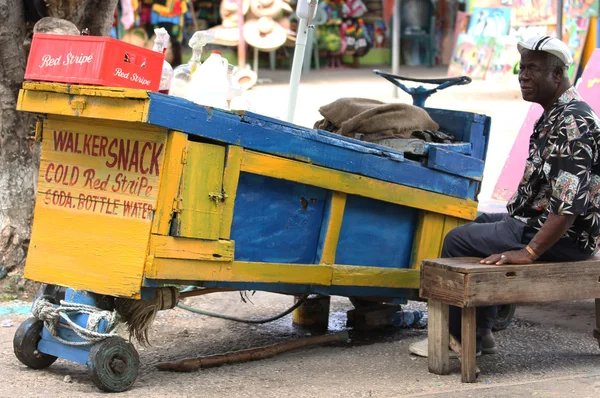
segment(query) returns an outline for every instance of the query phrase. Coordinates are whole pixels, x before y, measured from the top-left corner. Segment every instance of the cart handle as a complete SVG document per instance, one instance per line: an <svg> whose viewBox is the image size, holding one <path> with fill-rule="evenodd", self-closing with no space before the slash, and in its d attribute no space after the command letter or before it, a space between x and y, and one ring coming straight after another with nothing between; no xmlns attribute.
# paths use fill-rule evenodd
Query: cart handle
<svg viewBox="0 0 600 398"><path fill-rule="evenodd" d="M419 79L404 77L384 72L380 70L373 70L374 73L384 78L413 97L413 105L421 107L424 107L426 98L438 91L454 85L463 85L471 83L472 79L467 76L449 78L427 79ZM427 89L422 86L414 88L407 87L397 80L416 82L426 84L437 84L438 86L434 88Z"/></svg>

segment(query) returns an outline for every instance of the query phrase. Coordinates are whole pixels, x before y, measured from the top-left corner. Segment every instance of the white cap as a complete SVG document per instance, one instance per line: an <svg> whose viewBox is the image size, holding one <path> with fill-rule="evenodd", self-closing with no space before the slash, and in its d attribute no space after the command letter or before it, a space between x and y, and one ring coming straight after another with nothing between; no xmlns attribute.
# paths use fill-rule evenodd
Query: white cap
<svg viewBox="0 0 600 398"><path fill-rule="evenodd" d="M535 51L542 51L550 53L562 60L566 66L572 65L573 61L570 50L566 44L558 39L548 36L535 36L518 43L517 47L520 53L525 49Z"/></svg>

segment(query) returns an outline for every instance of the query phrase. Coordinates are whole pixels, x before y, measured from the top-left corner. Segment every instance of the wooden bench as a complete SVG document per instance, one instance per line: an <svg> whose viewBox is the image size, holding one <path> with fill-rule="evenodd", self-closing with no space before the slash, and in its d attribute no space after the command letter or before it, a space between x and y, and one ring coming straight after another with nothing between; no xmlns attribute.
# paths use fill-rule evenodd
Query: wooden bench
<svg viewBox="0 0 600 398"><path fill-rule="evenodd" d="M448 322L449 304L462 308L462 347L461 368L462 382L474 382L477 376L476 355L476 307L480 306L519 303L540 303L553 301L595 299L596 317L596 328L593 336L600 341L600 257L586 261L565 263L537 263L529 265L483 265L479 263L480 259L470 258L448 258L423 261L421 269L421 282L420 293L421 297L428 300L428 366L430 372L441 375L449 374L449 326Z"/></svg>

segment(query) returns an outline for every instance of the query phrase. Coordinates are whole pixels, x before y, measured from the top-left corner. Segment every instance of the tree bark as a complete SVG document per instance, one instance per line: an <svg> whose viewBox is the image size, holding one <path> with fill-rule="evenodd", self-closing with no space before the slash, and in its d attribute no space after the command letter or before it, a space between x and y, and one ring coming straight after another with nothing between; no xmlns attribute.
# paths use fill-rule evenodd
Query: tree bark
<svg viewBox="0 0 600 398"><path fill-rule="evenodd" d="M31 33L25 17L24 0L0 0L0 89L0 279L4 278L8 272L15 271L21 276L30 238L38 173L40 146L32 139L36 119L34 115L16 111L18 93L23 81L27 57L25 39ZM113 19L113 14L118 0L46 0L48 15L69 20L80 29L87 27L92 35L107 35L110 31Z"/></svg>
<svg viewBox="0 0 600 398"><path fill-rule="evenodd" d="M32 117L15 109L19 89L23 81L26 61L23 45L26 33L23 0L0 0L0 18L3 22L0 26L0 232L0 277L4 277L13 267L23 264L30 235L34 201L35 183L37 175L39 146L30 138Z"/></svg>

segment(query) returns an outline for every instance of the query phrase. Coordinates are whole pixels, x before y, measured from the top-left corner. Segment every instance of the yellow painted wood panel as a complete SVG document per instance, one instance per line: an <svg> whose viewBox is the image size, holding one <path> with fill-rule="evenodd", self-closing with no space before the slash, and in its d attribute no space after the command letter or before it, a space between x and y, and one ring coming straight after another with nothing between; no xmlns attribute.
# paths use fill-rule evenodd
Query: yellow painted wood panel
<svg viewBox="0 0 600 398"><path fill-rule="evenodd" d="M336 253L338 242L342 224L347 195L339 192L333 192L331 201L331 205L329 217L327 224L327 228L322 250L320 262L322 264L335 264Z"/></svg>
<svg viewBox="0 0 600 398"><path fill-rule="evenodd" d="M328 266L269 263L231 262L198 261L192 260L166 259L155 258L152 272L147 273L147 277L152 279L200 281L262 282L267 283L286 283L309 284L329 285L332 277L332 269Z"/></svg>
<svg viewBox="0 0 600 398"><path fill-rule="evenodd" d="M387 287L392 288L419 288L419 270L361 266L329 265L292 264L245 262L218 262L155 258L152 270L146 276L151 279L159 279L177 281L213 281L304 284L322 285Z"/></svg>
<svg viewBox="0 0 600 398"><path fill-rule="evenodd" d="M202 143L190 142L188 146L186 161L184 167L180 197L181 201L181 210L178 214L177 236L215 240L219 238L220 229L222 201L215 200L215 196L222 195L225 152L225 147L216 145Z"/></svg>
<svg viewBox="0 0 600 398"><path fill-rule="evenodd" d="M414 238L413 247L413 260L411 268L416 269L420 269L421 263L424 259L439 257L441 251L442 234L445 222L445 216L441 214L429 212L421 211L419 215L419 220Z"/></svg>
<svg viewBox="0 0 600 398"><path fill-rule="evenodd" d="M413 269L405 269L378 267L359 266L333 265L333 274L332 285L343 286L379 287L392 288L419 288L420 284L420 271Z"/></svg>
<svg viewBox="0 0 600 398"><path fill-rule="evenodd" d="M17 110L38 113L51 114L69 116L131 122L146 122L148 115L148 110L150 101L146 99L128 98L94 97L79 95L66 95L62 93L42 91L20 90L17 106Z"/></svg>
<svg viewBox="0 0 600 398"><path fill-rule="evenodd" d="M35 211L31 243L25 270L26 277L38 281L124 297L139 297L154 212L156 208L159 182L167 137L166 130L153 127L143 127L130 123L113 124L83 119L75 121L63 118L45 120L42 147L41 164L37 186L38 192Z"/></svg>
<svg viewBox="0 0 600 398"><path fill-rule="evenodd" d="M454 217L448 216L446 216L444 220L444 226L442 232L441 241L440 239L439 253L441 254L443 243L445 237L450 231L458 226L460 220Z"/></svg>
<svg viewBox="0 0 600 398"><path fill-rule="evenodd" d="M144 90L127 88L80 85L74 85L61 83L47 82L24 82L22 87L26 90L43 91L70 94L97 96L120 98L135 98L144 99L148 98L148 92Z"/></svg>
<svg viewBox="0 0 600 398"><path fill-rule="evenodd" d="M58 207L44 202L43 195L38 195L35 211L31 242L25 268L25 277L32 280L115 296L139 298L143 272L151 225L151 219L121 216L122 210L116 208L117 216L98 212L92 213L67 207Z"/></svg>
<svg viewBox="0 0 600 398"><path fill-rule="evenodd" d="M227 147L227 155L223 178L223 192L226 196L224 200L223 206L221 206L221 221L219 237L223 239L229 239L231 234L231 227L233 219L235 201L239 179L243 149L238 146L231 145Z"/></svg>
<svg viewBox="0 0 600 398"><path fill-rule="evenodd" d="M477 212L477 202L456 198L436 193L348 173L283 158L258 153L245 150L242 162L242 171L301 183L341 192L358 195L410 207L454 216L467 219L474 219Z"/></svg>
<svg viewBox="0 0 600 398"><path fill-rule="evenodd" d="M168 235L170 230L172 220L174 216L175 208L175 201L178 195L182 179L184 154L187 150L188 141L187 135L176 131L169 131L162 172L162 177L159 188L156 216L153 224L152 233L164 235Z"/></svg>
<svg viewBox="0 0 600 398"><path fill-rule="evenodd" d="M232 261L234 252L234 242L227 240L217 240L213 241L197 239L181 238L168 236L152 235L152 249L151 254L156 258L166 258L196 260L221 261Z"/></svg>
<svg viewBox="0 0 600 398"><path fill-rule="evenodd" d="M44 133L38 182L38 192L53 196L53 202L57 201L55 196L70 196L77 200L75 207L88 205L89 202L103 202L130 207L134 205L155 209L166 142L166 131L161 129L140 131L125 123L121 128L106 126L99 122L56 120L45 120L44 125Z"/></svg>

